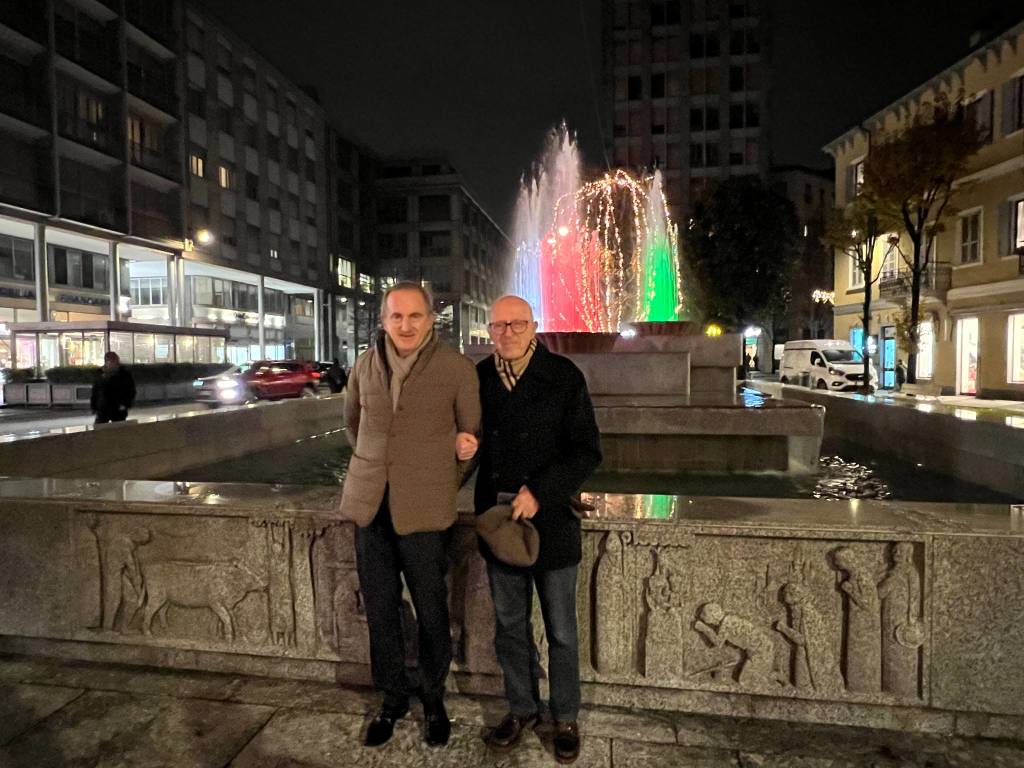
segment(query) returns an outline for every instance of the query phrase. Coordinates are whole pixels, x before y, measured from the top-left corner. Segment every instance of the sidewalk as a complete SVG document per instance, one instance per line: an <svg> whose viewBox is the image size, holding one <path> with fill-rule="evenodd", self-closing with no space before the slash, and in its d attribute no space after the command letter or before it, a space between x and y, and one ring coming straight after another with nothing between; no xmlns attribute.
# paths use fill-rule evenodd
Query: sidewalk
<svg viewBox="0 0 1024 768"><path fill-rule="evenodd" d="M527 734L515 752L501 756L489 754L481 739L486 726L498 722L505 708L499 699L451 695L447 705L455 723L448 748L432 749L423 744L419 709L401 722L391 743L374 751L360 746L361 732L377 698L366 691L322 683L0 656L0 766L11 768L166 766L176 768L268 767L283 768L360 768L364 766L492 766L505 768L556 765L543 734ZM584 746L578 766L660 766L684 768L1016 768L1024 764L1024 744L912 734L890 731L589 707L580 715Z"/></svg>

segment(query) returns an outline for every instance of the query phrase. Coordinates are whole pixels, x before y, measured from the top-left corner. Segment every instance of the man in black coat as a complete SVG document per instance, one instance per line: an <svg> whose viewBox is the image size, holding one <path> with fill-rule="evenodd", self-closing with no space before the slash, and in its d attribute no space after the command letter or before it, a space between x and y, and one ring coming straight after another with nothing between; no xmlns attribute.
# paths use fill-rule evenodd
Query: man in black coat
<svg viewBox="0 0 1024 768"><path fill-rule="evenodd" d="M530 519L540 536L538 562L531 568L518 568L499 562L481 540L481 551L486 560L496 617L496 653L504 675L509 714L488 737L489 746L498 751L512 749L524 729L537 721L541 706L538 685L540 673L530 620L534 584L539 596L549 648L550 709L556 724L555 749L559 762L572 762L579 754L578 714L580 693L576 607L576 578L581 555L581 526L569 502L601 461L600 438L584 376L569 359L552 353L535 339L537 325L528 302L512 295L498 299L491 311L490 333L497 352L478 364L483 421L479 471L475 488L475 512L481 514L509 496L514 518Z"/></svg>
<svg viewBox="0 0 1024 768"><path fill-rule="evenodd" d="M136 396L136 389L133 377L129 371L120 365L119 355L109 350L104 357L104 364L98 377L94 383L91 394L91 409L96 415L95 424L125 421Z"/></svg>

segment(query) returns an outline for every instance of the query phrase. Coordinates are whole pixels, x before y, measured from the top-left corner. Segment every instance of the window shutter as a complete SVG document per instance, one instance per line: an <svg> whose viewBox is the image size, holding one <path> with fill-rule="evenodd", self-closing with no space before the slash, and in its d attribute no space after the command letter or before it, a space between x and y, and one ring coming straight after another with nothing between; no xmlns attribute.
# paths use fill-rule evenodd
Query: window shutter
<svg viewBox="0 0 1024 768"><path fill-rule="evenodd" d="M1003 84L1002 89L1002 117L1001 124L1002 136L1007 136L1015 130L1015 120L1017 112L1017 99L1018 95L1017 82L1016 78Z"/></svg>
<svg viewBox="0 0 1024 768"><path fill-rule="evenodd" d="M993 137L993 92L989 89L980 100L978 111L979 117L979 129L983 132L985 142L991 141Z"/></svg>
<svg viewBox="0 0 1024 768"><path fill-rule="evenodd" d="M1011 250L1010 246L1011 224L1012 223L1011 210L1012 203L1009 201L1004 201L999 205L998 214L998 256L1003 257L1009 255Z"/></svg>
<svg viewBox="0 0 1024 768"><path fill-rule="evenodd" d="M850 165L846 167L845 190L845 201L848 205L855 198L855 165Z"/></svg>

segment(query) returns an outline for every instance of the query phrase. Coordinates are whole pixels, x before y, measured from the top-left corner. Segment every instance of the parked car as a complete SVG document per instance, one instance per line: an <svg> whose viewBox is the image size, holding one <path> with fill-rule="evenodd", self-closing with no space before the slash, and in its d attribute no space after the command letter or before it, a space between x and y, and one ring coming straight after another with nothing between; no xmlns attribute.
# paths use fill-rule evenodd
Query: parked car
<svg viewBox="0 0 1024 768"><path fill-rule="evenodd" d="M294 360L280 361L262 360L235 366L220 374L195 380L193 384L196 394L196 400L214 405L243 403L258 399L272 400L289 397L316 397L320 377L313 364Z"/></svg>
<svg viewBox="0 0 1024 768"><path fill-rule="evenodd" d="M862 353L845 340L829 339L818 339L785 342L780 370L780 382L784 384L804 384L812 388L832 391L857 390L865 385ZM870 380L867 384L873 388L877 385L877 373L873 364L869 362Z"/></svg>

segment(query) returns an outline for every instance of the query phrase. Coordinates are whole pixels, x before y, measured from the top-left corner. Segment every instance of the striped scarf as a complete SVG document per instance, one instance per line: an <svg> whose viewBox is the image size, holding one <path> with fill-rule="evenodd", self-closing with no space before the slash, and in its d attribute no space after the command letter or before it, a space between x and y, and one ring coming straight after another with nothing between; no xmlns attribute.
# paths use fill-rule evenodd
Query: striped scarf
<svg viewBox="0 0 1024 768"><path fill-rule="evenodd" d="M532 339L524 355L516 360L505 360L496 351L494 355L496 367L502 382L509 391L513 390L529 364L537 345L536 339Z"/></svg>

